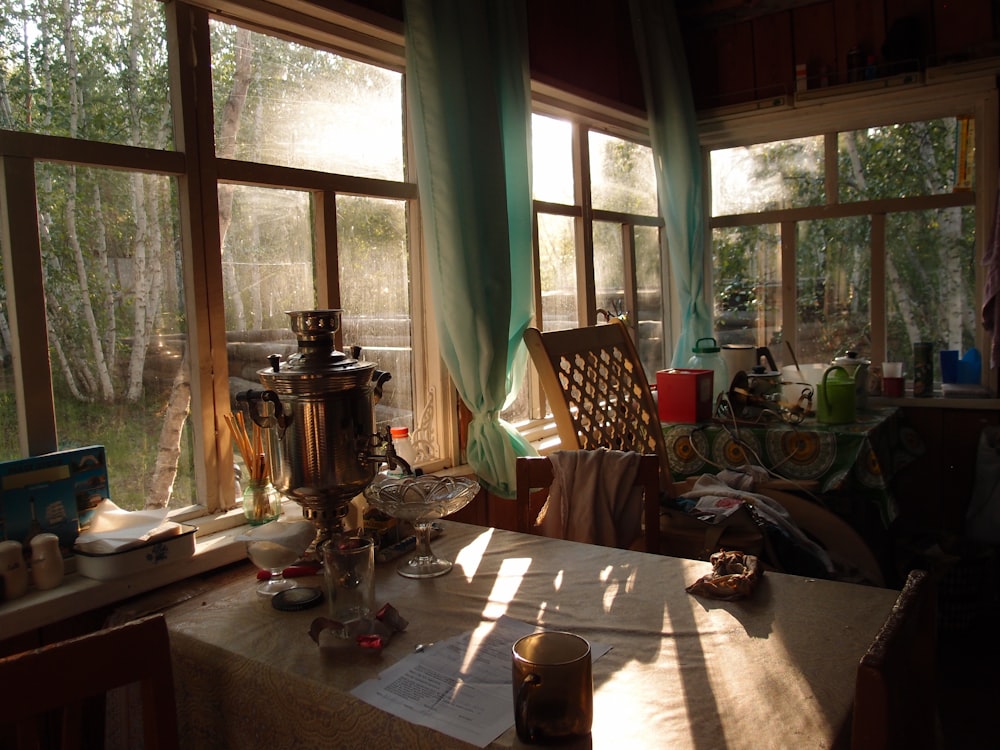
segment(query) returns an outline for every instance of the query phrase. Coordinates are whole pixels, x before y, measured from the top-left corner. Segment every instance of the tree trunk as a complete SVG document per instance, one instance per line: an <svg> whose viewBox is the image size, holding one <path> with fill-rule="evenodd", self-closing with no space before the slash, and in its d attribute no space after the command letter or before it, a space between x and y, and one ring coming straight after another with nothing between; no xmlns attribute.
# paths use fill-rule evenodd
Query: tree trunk
<svg viewBox="0 0 1000 750"><path fill-rule="evenodd" d="M167 507L171 499L181 451L181 441L184 427L190 412L190 388L188 347L185 346L184 354L174 378L158 443L158 449L145 505L147 509Z"/></svg>
<svg viewBox="0 0 1000 750"><path fill-rule="evenodd" d="M99 393L102 400L110 402L114 399L114 388L102 345L100 333L91 303L87 268L81 246L76 223L77 167L69 166L68 173L67 201L65 211L66 237L74 258L79 286L79 302L84 323L88 332L93 360L91 364L97 376L100 387ZM71 23L72 15L69 0L63 0L64 23L63 38L66 54L70 101L69 134L71 138L76 138L80 116L80 97L76 83L78 76L74 37Z"/></svg>

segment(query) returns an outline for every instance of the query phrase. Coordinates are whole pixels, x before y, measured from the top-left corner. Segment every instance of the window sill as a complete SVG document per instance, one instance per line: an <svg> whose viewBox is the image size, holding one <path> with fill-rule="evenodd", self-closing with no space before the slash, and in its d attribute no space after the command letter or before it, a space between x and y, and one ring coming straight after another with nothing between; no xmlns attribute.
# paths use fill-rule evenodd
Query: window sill
<svg viewBox="0 0 1000 750"><path fill-rule="evenodd" d="M156 568L151 571L105 581L86 578L74 572L67 574L62 584L55 588L44 591L32 590L17 599L0 603L0 641L20 635L147 592L174 582L210 571L245 558L245 545L236 539L247 527L238 526L197 537L194 555L188 559Z"/></svg>

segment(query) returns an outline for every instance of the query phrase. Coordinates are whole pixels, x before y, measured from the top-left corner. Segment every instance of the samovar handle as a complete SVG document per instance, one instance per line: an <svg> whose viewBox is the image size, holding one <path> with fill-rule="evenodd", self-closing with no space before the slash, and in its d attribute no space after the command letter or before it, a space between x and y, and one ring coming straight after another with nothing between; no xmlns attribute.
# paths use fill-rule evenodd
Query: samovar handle
<svg viewBox="0 0 1000 750"><path fill-rule="evenodd" d="M381 371L376 369L373 373L372 378L374 382L374 403L378 403L382 396L383 391L382 386L385 382L391 380L391 374L385 371Z"/></svg>
<svg viewBox="0 0 1000 750"><path fill-rule="evenodd" d="M278 439L282 439L288 423L283 406L277 393L272 390L257 391L252 389L244 392L237 393L236 398L237 402L246 402L248 413L255 424L264 429L277 428ZM273 406L273 415L262 414L258 406L258 402L271 402Z"/></svg>

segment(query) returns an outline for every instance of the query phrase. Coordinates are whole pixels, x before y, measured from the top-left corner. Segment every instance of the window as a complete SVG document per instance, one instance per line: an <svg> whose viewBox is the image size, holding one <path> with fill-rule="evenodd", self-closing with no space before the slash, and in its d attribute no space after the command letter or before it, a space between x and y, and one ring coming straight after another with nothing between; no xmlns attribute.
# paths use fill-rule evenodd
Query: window
<svg viewBox="0 0 1000 750"><path fill-rule="evenodd" d="M536 280L535 325L544 330L556 330L605 322L608 316L623 315L632 327L648 375L652 377L665 363L664 308L661 280L661 222L657 210L657 193L651 148L637 141L638 128L629 139L597 128L593 120L571 115L556 116L538 113L532 116L533 182ZM546 410L537 384L528 378L517 402L504 414L512 423L544 417Z"/></svg>
<svg viewBox="0 0 1000 750"><path fill-rule="evenodd" d="M807 103L800 118L786 111L754 119L738 116L705 124L703 141L709 150L712 197L711 231L715 324L720 343L749 343L767 346L788 365L790 347L800 362L824 362L851 349L876 361L911 361L914 342L932 341L936 349L967 349L988 346L979 323L982 237L976 243L979 213L992 213L984 201L996 185L989 177L975 181L983 166L977 158L976 137L995 138L995 93L990 84L966 82L959 85L920 86L893 93L894 102L873 107L869 97L854 103L841 100L839 117L830 114L830 104L814 117ZM764 122L785 124L769 130ZM774 134L784 132L789 136L775 141ZM727 145L743 137L743 145ZM800 134L811 126L814 134Z"/></svg>
<svg viewBox="0 0 1000 750"><path fill-rule="evenodd" d="M0 306L0 427L0 460L94 443L107 446L112 499L126 509L152 504L216 511L234 506L233 461L240 460L221 427L238 389L259 386L258 374L274 351L294 351L286 311L317 306L345 309L338 346L361 346L364 357L393 375L376 410L377 421L422 429L421 462L432 469L454 462L440 403L443 379L433 342L417 313L424 306L414 234L417 190L407 173L401 39L386 31L373 49L360 49L357 33L345 34L350 50L337 48L334 16L323 10L322 40L309 25L266 29L260 16L244 20L239 3L212 3L214 17L188 3L139 0L71 7L68 17L49 3L0 0L4 23L0 54L0 157L3 161L3 214L12 218L4 243ZM199 65L192 44L210 49L210 65ZM212 118L199 108L204 91L215 99ZM10 357L15 338L22 344L19 368Z"/></svg>

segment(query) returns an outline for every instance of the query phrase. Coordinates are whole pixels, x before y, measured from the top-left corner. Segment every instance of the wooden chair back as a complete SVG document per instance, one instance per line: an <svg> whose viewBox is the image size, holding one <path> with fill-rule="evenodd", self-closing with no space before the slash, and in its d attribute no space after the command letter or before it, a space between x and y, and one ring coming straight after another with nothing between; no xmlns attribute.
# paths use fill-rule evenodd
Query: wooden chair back
<svg viewBox="0 0 1000 750"><path fill-rule="evenodd" d="M59 748L68 750L103 746L103 724L104 698L110 690L138 683L141 692L143 731L146 750L174 750L178 748L177 716L168 633L163 615L159 614L0 659L0 682L4 687L0 708L0 727L7 731L13 728L20 749ZM92 736L95 728L101 733L99 737Z"/></svg>
<svg viewBox="0 0 1000 750"><path fill-rule="evenodd" d="M926 571L916 570L910 572L891 613L860 662L857 672L852 731L852 750L892 750L907 748L940 748L942 744L936 696L936 597L932 580Z"/></svg>
<svg viewBox="0 0 1000 750"><path fill-rule="evenodd" d="M554 479L553 463L548 456L528 456L516 458L516 530L525 533L539 533L534 521L548 496L548 490ZM659 552L660 542L659 517L659 495L660 469L657 455L644 454L639 457L639 466L634 486L643 488L643 550L649 552Z"/></svg>
<svg viewBox="0 0 1000 750"><path fill-rule="evenodd" d="M525 331L524 339L555 420L562 448L589 450L604 448L655 455L659 458L661 490L672 491L671 474L663 431L647 377L627 326L617 318L613 318L605 325L546 332L531 327Z"/></svg>

